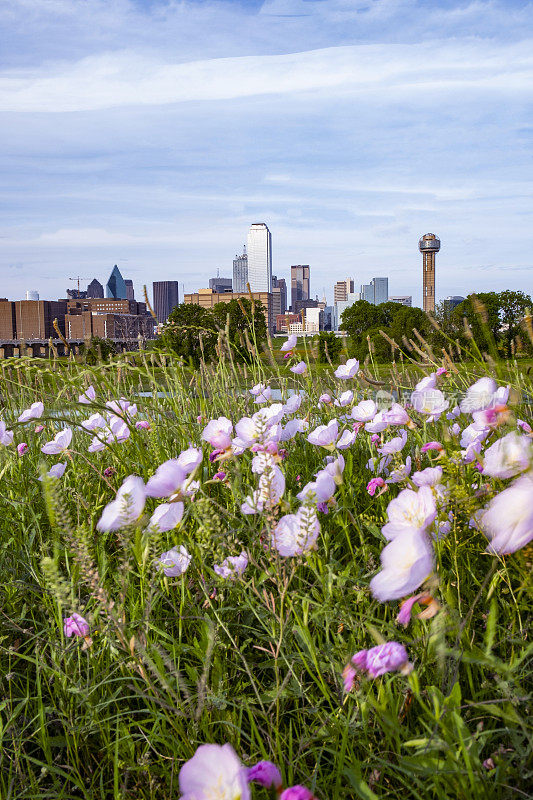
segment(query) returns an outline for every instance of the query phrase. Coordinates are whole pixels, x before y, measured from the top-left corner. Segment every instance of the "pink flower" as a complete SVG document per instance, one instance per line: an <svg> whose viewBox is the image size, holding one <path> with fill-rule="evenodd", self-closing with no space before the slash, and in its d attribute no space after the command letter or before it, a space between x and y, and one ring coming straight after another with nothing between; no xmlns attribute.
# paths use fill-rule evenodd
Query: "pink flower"
<svg viewBox="0 0 533 800"><path fill-rule="evenodd" d="M448 373L445 367L441 367L437 369L436 374L439 377L443 375L447 375Z"/></svg>
<svg viewBox="0 0 533 800"><path fill-rule="evenodd" d="M22 423L29 421L31 419L36 419L41 417L44 411L44 404L40 401L39 401L32 404L30 408L23 411L17 420Z"/></svg>
<svg viewBox="0 0 533 800"><path fill-rule="evenodd" d="M341 450L348 449L352 445L353 445L357 437L357 433L353 431L347 429L343 433L336 445L337 449Z"/></svg>
<svg viewBox="0 0 533 800"><path fill-rule="evenodd" d="M305 787L301 785L295 785L284 790L281 794L279 800L316 800L316 799L310 790Z"/></svg>
<svg viewBox="0 0 533 800"><path fill-rule="evenodd" d="M248 770L247 777L248 782L254 782L267 789L273 787L276 789L280 789L282 785L282 780L280 771L272 762L264 760L259 762Z"/></svg>
<svg viewBox="0 0 533 800"><path fill-rule="evenodd" d="M40 433L43 429L44 430L45 425L40 424L40 425L35 426L34 432L36 433Z"/></svg>
<svg viewBox="0 0 533 800"><path fill-rule="evenodd" d="M334 401L334 405L338 407L344 407L350 404L353 400L354 395L352 391L349 390L344 392Z"/></svg>
<svg viewBox="0 0 533 800"><path fill-rule="evenodd" d="M532 434L533 430L530 424L520 419L516 420L517 427L521 428L526 434Z"/></svg>
<svg viewBox="0 0 533 800"><path fill-rule="evenodd" d="M533 451L531 439L514 431L512 431L505 436L499 439L485 450L483 465L483 474L496 478L505 479L515 476L529 468L532 459Z"/></svg>
<svg viewBox="0 0 533 800"><path fill-rule="evenodd" d="M533 539L533 477L530 472L516 479L508 488L495 496L479 517L479 524L483 532L491 540L487 551L501 555L512 553L525 546Z"/></svg>
<svg viewBox="0 0 533 800"><path fill-rule="evenodd" d="M22 456L29 448L28 444L23 442L18 445L17 446L17 451L19 456Z"/></svg>
<svg viewBox="0 0 533 800"><path fill-rule="evenodd" d="M87 431L92 431L101 429L105 429L107 426L107 421L101 414L97 412L89 417L89 419L82 421L81 426Z"/></svg>
<svg viewBox="0 0 533 800"><path fill-rule="evenodd" d="M166 503L159 505L151 516L148 526L148 530L157 530L160 532L167 532L174 529L178 525L182 518L184 511L184 507L183 502L176 502L174 503Z"/></svg>
<svg viewBox="0 0 533 800"><path fill-rule="evenodd" d="M333 400L331 396L327 393L324 393L320 395L319 399L319 403L330 404L334 401Z"/></svg>
<svg viewBox="0 0 533 800"><path fill-rule="evenodd" d="M364 423L370 422L376 415L378 411L376 403L372 400L364 400L352 409L351 415L353 419L359 422Z"/></svg>
<svg viewBox="0 0 533 800"><path fill-rule="evenodd" d="M381 448L378 448L378 452L383 455L390 455L401 451L405 445L407 441L407 433L404 428L399 431L400 435L392 439L388 442L385 442Z"/></svg>
<svg viewBox="0 0 533 800"><path fill-rule="evenodd" d="M380 477L377 477L370 480L366 488L369 495L374 496L377 489L382 487L386 485L384 479Z"/></svg>
<svg viewBox="0 0 533 800"><path fill-rule="evenodd" d="M57 454L68 449L72 439L72 432L71 428L65 428L57 433L53 440L43 445L41 451L46 454Z"/></svg>
<svg viewBox="0 0 533 800"><path fill-rule="evenodd" d="M140 477L132 475L127 477L119 489L114 500L105 507L97 526L98 531L106 532L118 530L136 522L143 510L145 505L146 496L144 483Z"/></svg>
<svg viewBox="0 0 533 800"><path fill-rule="evenodd" d="M159 466L154 474L148 481L146 485L146 496L157 498L169 497L180 489L186 477L185 471L179 464L177 459L170 459Z"/></svg>
<svg viewBox="0 0 533 800"><path fill-rule="evenodd" d="M405 529L403 533L391 541L382 551L380 556L382 569L370 582L370 588L374 597L381 602L397 600L417 590L432 572L434 567L434 555L432 546L427 536L418 529Z"/></svg>
<svg viewBox="0 0 533 800"><path fill-rule="evenodd" d="M94 388L91 384L84 394L80 394L78 398L78 402L82 404L88 404L94 401L96 397L96 393Z"/></svg>
<svg viewBox="0 0 533 800"><path fill-rule="evenodd" d="M440 442L436 441L431 441L424 444L421 448L421 453L425 453L431 450L441 451L445 450L443 446Z"/></svg>
<svg viewBox="0 0 533 800"><path fill-rule="evenodd" d="M220 564L215 564L213 568L216 574L225 579L229 578L233 579L243 574L248 564L248 554L244 551L238 556L229 556Z"/></svg>
<svg viewBox="0 0 533 800"><path fill-rule="evenodd" d="M80 637L85 637L89 635L90 630L89 625L85 619L80 615L75 612L71 616L64 619L64 635L68 638L73 636Z"/></svg>
<svg viewBox="0 0 533 800"><path fill-rule="evenodd" d="M283 408L285 414L290 414L294 413L298 410L300 406L302 401L302 397L297 394L292 394L288 399Z"/></svg>
<svg viewBox="0 0 533 800"><path fill-rule="evenodd" d="M57 479L61 478L65 471L66 467L66 463L61 463L61 462L52 466L48 472L47 471L47 476L53 478L57 478ZM42 480L42 477L39 477L38 480Z"/></svg>
<svg viewBox="0 0 533 800"><path fill-rule="evenodd" d="M167 577L177 577L185 573L188 568L191 561L192 557L182 544L178 549L177 545L170 550L162 553L157 562L157 566L161 569Z"/></svg>
<svg viewBox="0 0 533 800"><path fill-rule="evenodd" d="M389 425L404 425L409 421L409 417L407 411L401 405L397 403L393 403L390 410L384 412L384 418Z"/></svg>
<svg viewBox="0 0 533 800"><path fill-rule="evenodd" d="M336 490L336 484L334 479L327 471L323 470L316 474L316 480L307 484L296 496L302 502L308 499L317 503L325 503L333 496Z"/></svg>
<svg viewBox="0 0 533 800"><path fill-rule="evenodd" d="M7 446L11 444L13 440L13 435L14 437L13 431L8 431L4 422L0 420L0 444Z"/></svg>
<svg viewBox="0 0 533 800"><path fill-rule="evenodd" d="M350 379L354 377L358 373L359 369L359 361L355 359L349 359L345 365L341 365L335 370L334 375L338 378L344 380Z"/></svg>
<svg viewBox="0 0 533 800"><path fill-rule="evenodd" d="M116 474L116 469L112 467L106 467L103 472L104 476L109 477L115 474Z"/></svg>
<svg viewBox="0 0 533 800"><path fill-rule="evenodd" d="M403 645L393 641L372 648L367 652L366 659L366 668L370 677L375 678L388 672L401 670L403 672L409 671L413 668L408 659L407 651Z"/></svg>
<svg viewBox="0 0 533 800"><path fill-rule="evenodd" d="M373 419L365 424L365 430L370 433L375 434L381 433L387 428L389 424L385 416L385 412L379 411L373 418Z"/></svg>
<svg viewBox="0 0 533 800"><path fill-rule="evenodd" d="M220 798L220 800L250 800L251 795L247 780L247 771L243 766L230 744L226 743L223 747L215 744L206 744L199 746L193 757L183 765L179 774L179 786L181 794L181 800L207 800L211 798Z"/></svg>
<svg viewBox="0 0 533 800"><path fill-rule="evenodd" d="M295 334L291 334L285 343L281 346L280 351L285 352L293 350L297 343L297 337Z"/></svg>
<svg viewBox="0 0 533 800"><path fill-rule="evenodd" d="M349 664L344 667L342 675L343 675L343 679L344 689L345 693L349 693L353 689L357 673L355 669Z"/></svg>
<svg viewBox="0 0 533 800"><path fill-rule="evenodd" d="M271 539L272 547L278 551L281 556L288 557L300 555L314 547L320 531L320 526L316 514L316 508L302 506L296 514L285 515L280 519L272 532Z"/></svg>
<svg viewBox="0 0 533 800"><path fill-rule="evenodd" d="M222 452L231 447L231 440L233 429L233 425L231 421L225 417L219 417L218 419L210 421L203 431L201 438L209 443L215 449Z"/></svg>
<svg viewBox="0 0 533 800"><path fill-rule="evenodd" d="M319 426L307 436L307 440L312 444L332 449L335 442L338 436L338 420L333 419L326 425Z"/></svg>
<svg viewBox="0 0 533 800"><path fill-rule="evenodd" d="M213 477L213 480L222 481L224 481L226 477L226 473L222 471L218 471Z"/></svg>
<svg viewBox="0 0 533 800"><path fill-rule="evenodd" d="M406 626L410 623L413 606L423 598L429 598L428 594L423 592L412 596L401 603L400 610L396 618L397 623Z"/></svg>
<svg viewBox="0 0 533 800"><path fill-rule="evenodd" d="M294 373L295 374L304 374L307 370L307 366L305 362L304 361L300 361L299 363L292 367L290 367L290 371Z"/></svg>
<svg viewBox="0 0 533 800"><path fill-rule="evenodd" d="M401 535L406 530L414 529L425 530L435 519L437 514L435 498L429 486L423 486L416 492L411 489L404 489L388 504L387 511L389 522L382 529L383 535L389 540Z"/></svg>
<svg viewBox="0 0 533 800"><path fill-rule="evenodd" d="M136 430L140 430L142 429L146 430L150 430L150 425L148 421L146 420L140 420L135 423Z"/></svg>
<svg viewBox="0 0 533 800"><path fill-rule="evenodd" d="M266 403L270 399L272 392L271 388L263 384L257 384L249 391L255 398L254 403L259 404Z"/></svg>

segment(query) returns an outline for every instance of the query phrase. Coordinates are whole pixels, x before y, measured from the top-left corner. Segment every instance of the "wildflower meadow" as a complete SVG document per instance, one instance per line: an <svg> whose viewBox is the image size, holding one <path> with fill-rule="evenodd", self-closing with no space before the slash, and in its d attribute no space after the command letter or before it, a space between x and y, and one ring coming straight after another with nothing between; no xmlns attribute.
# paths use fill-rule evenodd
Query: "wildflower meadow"
<svg viewBox="0 0 533 800"><path fill-rule="evenodd" d="M171 352L137 352L91 366L71 360L8 359L0 363L0 527L0 797L33 799L194 800L325 800L389 798L427 800L531 797L531 579L533 527L533 389L530 369L518 360L496 361L472 351L438 358L421 341L414 356L381 369L343 353L339 363L318 365L311 347L290 338L270 341L246 363L236 361L221 331L216 360L189 365Z"/></svg>

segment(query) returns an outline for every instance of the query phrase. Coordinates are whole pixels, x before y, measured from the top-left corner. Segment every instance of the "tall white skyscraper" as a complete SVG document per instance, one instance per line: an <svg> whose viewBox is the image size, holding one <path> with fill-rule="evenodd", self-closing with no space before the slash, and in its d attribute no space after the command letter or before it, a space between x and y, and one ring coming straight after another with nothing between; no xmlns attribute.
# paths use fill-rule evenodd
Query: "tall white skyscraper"
<svg viewBox="0 0 533 800"><path fill-rule="evenodd" d="M247 238L248 272L248 282L252 292L272 292L272 237L270 231L265 223L255 223L250 226Z"/></svg>

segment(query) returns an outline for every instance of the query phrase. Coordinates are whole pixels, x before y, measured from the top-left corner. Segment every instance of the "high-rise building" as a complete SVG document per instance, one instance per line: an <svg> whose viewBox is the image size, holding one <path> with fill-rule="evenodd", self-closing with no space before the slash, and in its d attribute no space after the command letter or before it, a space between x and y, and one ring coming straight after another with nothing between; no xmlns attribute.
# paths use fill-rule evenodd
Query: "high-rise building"
<svg viewBox="0 0 533 800"><path fill-rule="evenodd" d="M95 278L88 284L86 298L104 298L104 292L103 285Z"/></svg>
<svg viewBox="0 0 533 800"><path fill-rule="evenodd" d="M209 288L218 293L232 292L232 278L217 277L209 279Z"/></svg>
<svg viewBox="0 0 533 800"><path fill-rule="evenodd" d="M351 278L346 278L345 280L339 281L335 284L334 289L334 303L347 300L348 294L354 293L354 280Z"/></svg>
<svg viewBox="0 0 533 800"><path fill-rule="evenodd" d="M275 318L279 315L285 314L287 307L287 287L285 279L279 279L275 276L272 276L272 287L274 318Z"/></svg>
<svg viewBox="0 0 533 800"><path fill-rule="evenodd" d="M184 304L192 304L201 306L205 308L211 308L218 303L226 303L230 302L234 299L250 299L250 293L247 292L243 293L230 292L216 293L211 289L200 289L198 292L185 294L183 300ZM268 292L256 292L251 295L252 300L262 305L266 323L269 331L272 331L275 323L272 311L272 294Z"/></svg>
<svg viewBox="0 0 533 800"><path fill-rule="evenodd" d="M465 300L465 298L461 296L447 296L443 301L446 308L450 311L457 307L459 304Z"/></svg>
<svg viewBox="0 0 533 800"><path fill-rule="evenodd" d="M242 255L236 255L233 261L233 278L232 287L234 292L242 293L247 291L248 275L248 258L246 250L246 246L244 246Z"/></svg>
<svg viewBox="0 0 533 800"><path fill-rule="evenodd" d="M369 303L374 304L374 288L371 282L370 284L362 284L360 288L360 299Z"/></svg>
<svg viewBox="0 0 533 800"><path fill-rule="evenodd" d="M66 289L66 295L68 299L83 299L87 297L87 291L83 290L73 289Z"/></svg>
<svg viewBox="0 0 533 800"><path fill-rule="evenodd" d="M436 235L432 233L427 233L419 241L419 249L423 256L423 311L432 313L435 309L435 255L440 249L440 241Z"/></svg>
<svg viewBox="0 0 533 800"><path fill-rule="evenodd" d="M306 300L310 299L310 270L309 265L293 265L291 268L291 306L294 312L296 301Z"/></svg>
<svg viewBox="0 0 533 800"><path fill-rule="evenodd" d="M50 338L57 339L58 335L53 326L53 322L57 318L58 326L63 334L65 329L65 316L67 304L67 300L52 301L30 300L15 301L16 333L16 339L22 338L28 341L35 340L44 340Z"/></svg>
<svg viewBox="0 0 533 800"><path fill-rule="evenodd" d="M412 306L412 296L389 296L388 300L391 302L399 303L399 304L410 307Z"/></svg>
<svg viewBox="0 0 533 800"><path fill-rule="evenodd" d="M178 281L159 281L153 283L153 308L156 316L159 323L165 323L171 312L179 303Z"/></svg>
<svg viewBox="0 0 533 800"><path fill-rule="evenodd" d="M39 301L39 292L35 290L27 290L26 293L26 300L37 301Z"/></svg>
<svg viewBox="0 0 533 800"><path fill-rule="evenodd" d="M318 306L314 308L307 307L304 312L305 326L305 332L318 332L323 329L324 319L324 312Z"/></svg>
<svg viewBox="0 0 533 800"><path fill-rule="evenodd" d="M135 299L134 294L134 288L133 281L130 279L125 279L124 284L125 282L126 290L126 299L133 301Z"/></svg>
<svg viewBox="0 0 533 800"><path fill-rule="evenodd" d="M371 282L374 292L374 304L379 305L388 302L388 278L384 277L374 277Z"/></svg>
<svg viewBox="0 0 533 800"><path fill-rule="evenodd" d="M252 293L259 292L266 292L271 293L272 285L272 238L271 233L265 223L253 223L249 230L247 240L248 270L248 282Z"/></svg>
<svg viewBox="0 0 533 800"><path fill-rule="evenodd" d="M127 299L127 291L125 282L117 265L114 265L112 272L106 286L106 297L114 299Z"/></svg>

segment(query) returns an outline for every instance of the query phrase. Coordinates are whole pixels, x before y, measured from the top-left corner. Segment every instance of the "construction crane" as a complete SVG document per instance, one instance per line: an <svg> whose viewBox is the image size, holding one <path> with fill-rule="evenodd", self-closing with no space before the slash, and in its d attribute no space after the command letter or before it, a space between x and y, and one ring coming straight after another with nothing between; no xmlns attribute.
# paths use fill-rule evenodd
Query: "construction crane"
<svg viewBox="0 0 533 800"><path fill-rule="evenodd" d="M75 277L68 277L69 281L73 281L77 282L77 294L79 300L80 292L80 280L90 280L87 278L88 279L81 277L83 276L77 276Z"/></svg>

